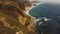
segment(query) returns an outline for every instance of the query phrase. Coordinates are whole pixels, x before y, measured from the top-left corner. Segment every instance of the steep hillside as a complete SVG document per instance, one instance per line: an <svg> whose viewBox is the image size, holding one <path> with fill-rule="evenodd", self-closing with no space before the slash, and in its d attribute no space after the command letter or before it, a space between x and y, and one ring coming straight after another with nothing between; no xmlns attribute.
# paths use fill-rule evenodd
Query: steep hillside
<svg viewBox="0 0 60 34"><path fill-rule="evenodd" d="M31 6L29 2L28 1L16 0L0 0L0 34L36 34L36 32L34 30L34 25L31 17L26 14L25 8L27 7L27 8ZM28 2L28 3L27 4L27 2Z"/></svg>

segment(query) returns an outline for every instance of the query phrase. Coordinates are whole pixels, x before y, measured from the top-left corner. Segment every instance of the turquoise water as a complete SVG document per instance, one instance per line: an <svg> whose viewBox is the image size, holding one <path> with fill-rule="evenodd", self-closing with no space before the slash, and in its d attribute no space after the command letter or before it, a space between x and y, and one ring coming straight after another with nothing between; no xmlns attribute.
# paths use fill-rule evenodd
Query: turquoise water
<svg viewBox="0 0 60 34"><path fill-rule="evenodd" d="M60 8L57 6L56 6L49 4L40 4L40 5L30 10L29 14L37 18L40 17L45 17L50 18L58 16L60 16Z"/></svg>
<svg viewBox="0 0 60 34"><path fill-rule="evenodd" d="M38 33L39 34L40 34L41 31L40 30L45 30L43 32L46 34L60 34L60 6L59 5L51 4L40 4L40 5L34 8L29 11L29 14L37 19L42 18L40 17L44 17L52 20L46 21L45 22L44 18L39 21L36 22L36 23L37 27L36 25L37 29L36 29ZM38 23L43 22L40 24ZM39 24L39 25L38 26L38 24ZM43 29L41 29L41 28L42 28Z"/></svg>

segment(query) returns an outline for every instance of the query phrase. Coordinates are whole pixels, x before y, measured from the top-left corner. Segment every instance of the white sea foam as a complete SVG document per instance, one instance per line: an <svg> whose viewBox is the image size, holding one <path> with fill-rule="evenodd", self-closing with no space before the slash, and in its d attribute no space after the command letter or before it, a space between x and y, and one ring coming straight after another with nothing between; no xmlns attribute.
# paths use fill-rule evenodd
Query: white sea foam
<svg viewBox="0 0 60 34"><path fill-rule="evenodd" d="M37 6L32 6L32 8L31 6L29 10L27 10L26 14L30 16L32 19L33 17L34 23L36 21L35 17L31 16L29 13L29 11L33 8Z"/></svg>
<svg viewBox="0 0 60 34"><path fill-rule="evenodd" d="M40 24L44 23L42 22L41 21L38 25L40 26Z"/></svg>
<svg viewBox="0 0 60 34"><path fill-rule="evenodd" d="M35 7L39 6L39 5L43 3L36 3L36 6L31 6L30 9L27 10L26 14L30 16L32 19L33 17L34 23L35 25L37 20L37 19L29 14L29 11Z"/></svg>
<svg viewBox="0 0 60 34"><path fill-rule="evenodd" d="M44 20L47 21L51 20L52 19L45 18L44 16Z"/></svg>

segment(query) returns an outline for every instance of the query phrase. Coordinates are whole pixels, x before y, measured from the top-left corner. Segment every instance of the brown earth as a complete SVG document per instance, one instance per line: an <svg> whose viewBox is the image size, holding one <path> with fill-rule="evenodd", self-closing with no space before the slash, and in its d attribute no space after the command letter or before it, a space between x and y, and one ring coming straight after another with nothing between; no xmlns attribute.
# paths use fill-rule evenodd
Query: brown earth
<svg viewBox="0 0 60 34"><path fill-rule="evenodd" d="M31 5L28 1L26 2L27 1L21 2L24 0L0 0L0 34L36 34L36 32L34 30L34 25L31 17L26 14L25 8L27 7L31 7ZM28 3L27 4L27 2L28 2Z"/></svg>

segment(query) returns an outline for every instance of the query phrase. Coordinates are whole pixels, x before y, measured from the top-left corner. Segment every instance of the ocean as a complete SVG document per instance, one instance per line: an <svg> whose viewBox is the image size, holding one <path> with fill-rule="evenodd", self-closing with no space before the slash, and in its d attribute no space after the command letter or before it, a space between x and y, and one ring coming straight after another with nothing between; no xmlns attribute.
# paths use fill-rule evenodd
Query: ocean
<svg viewBox="0 0 60 34"><path fill-rule="evenodd" d="M36 21L36 24L37 26L36 27L37 27L37 29L36 29L39 32L39 31L41 32L40 30L42 29L38 29L43 27L43 29L42 30L45 30L43 32L47 34L48 33L49 34L50 33L50 34L60 34L59 32L60 32L60 5L57 5L58 4L44 3L39 5L40 5L30 10L29 13L32 16L39 20L38 21ZM48 29L47 27L49 27ZM39 26L39 27L38 27ZM46 30L47 29L47 30ZM39 34L40 34L40 33Z"/></svg>
<svg viewBox="0 0 60 34"><path fill-rule="evenodd" d="M47 18L51 17L55 16L53 17L60 16L59 12L60 14L60 7L50 4L40 4L40 5L30 10L29 13L31 15L34 17L38 18L39 17L47 17Z"/></svg>

